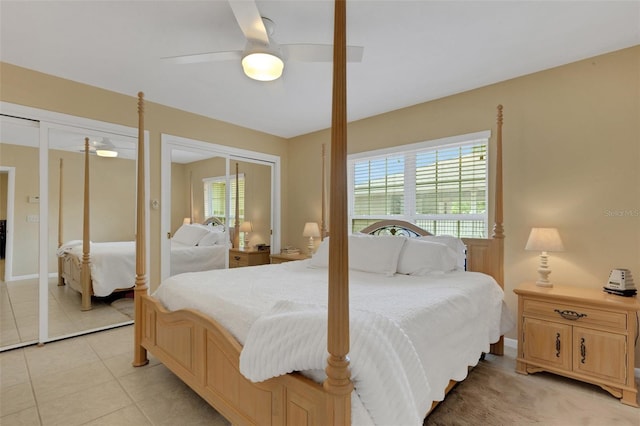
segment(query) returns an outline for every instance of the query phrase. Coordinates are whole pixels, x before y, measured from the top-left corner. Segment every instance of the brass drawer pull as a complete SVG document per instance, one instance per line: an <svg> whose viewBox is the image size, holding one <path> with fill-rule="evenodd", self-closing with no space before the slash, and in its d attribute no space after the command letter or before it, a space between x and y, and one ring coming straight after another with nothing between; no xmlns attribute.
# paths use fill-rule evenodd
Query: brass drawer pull
<svg viewBox="0 0 640 426"><path fill-rule="evenodd" d="M587 316L587 314L580 313L573 311L569 310L565 310L561 311L555 308L554 312L558 313L561 317L565 319L574 321Z"/></svg>
<svg viewBox="0 0 640 426"><path fill-rule="evenodd" d="M240 261L241 257L239 256L234 256L234 260L239 261Z"/></svg>

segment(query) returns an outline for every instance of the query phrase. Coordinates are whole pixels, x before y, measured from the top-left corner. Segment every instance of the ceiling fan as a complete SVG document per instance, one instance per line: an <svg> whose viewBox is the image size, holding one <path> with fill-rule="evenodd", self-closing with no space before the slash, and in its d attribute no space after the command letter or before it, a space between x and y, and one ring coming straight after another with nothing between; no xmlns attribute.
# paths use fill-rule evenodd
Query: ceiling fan
<svg viewBox="0 0 640 426"><path fill-rule="evenodd" d="M118 157L120 150L134 150L134 147L128 148L120 146L116 147L110 139L106 137L95 139L97 138L90 138L89 143L89 153L94 154L101 157L110 157L108 158ZM85 149L84 142L81 148L76 149L76 151L84 153Z"/></svg>
<svg viewBox="0 0 640 426"><path fill-rule="evenodd" d="M245 49L241 51L220 51L161 58L169 62L179 64L185 64L216 61L241 60L242 66L245 73L250 78L261 81L271 81L279 78L282 74L286 60L309 62L331 62L333 58L333 44L279 44L272 39L275 29L275 24L269 19L261 16L255 1L239 0L229 0L232 11L247 41ZM357 46L347 46L347 60L351 62L361 62L363 54L363 47Z"/></svg>

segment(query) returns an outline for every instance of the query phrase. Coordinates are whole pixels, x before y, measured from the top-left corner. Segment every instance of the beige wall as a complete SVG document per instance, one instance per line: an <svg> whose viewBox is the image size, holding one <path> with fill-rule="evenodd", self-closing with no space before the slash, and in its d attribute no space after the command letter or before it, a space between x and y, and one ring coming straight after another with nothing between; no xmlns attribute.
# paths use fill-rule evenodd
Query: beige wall
<svg viewBox="0 0 640 426"><path fill-rule="evenodd" d="M490 129L495 132L495 106L504 104L504 154L505 290L508 304L515 314L517 306L513 289L522 281L535 279L539 254L523 250L532 226L557 226L565 244L565 253L550 253L551 281L598 289L604 284L612 267L625 267L640 276L640 46L597 57L352 123L348 128L349 154ZM291 229L301 229L306 220L320 220L320 155L322 142L329 144L329 131L323 131L296 138L289 144L290 167L287 176L290 203ZM289 233L290 242L303 247L303 237ZM316 163L300 159L319 158Z"/></svg>
<svg viewBox="0 0 640 426"><path fill-rule="evenodd" d="M564 241L566 252L550 254L553 282L598 288L604 283L612 267L627 267L640 276L640 81L640 46L627 49L355 122L348 125L349 152L354 153L495 128L495 106L504 104L505 264L505 287L507 303L515 313L516 300L512 290L519 282L536 278L537 254L523 250L530 228L536 226L557 226ZM305 221L320 221L320 156L322 143L329 145L329 131L324 131L286 140L148 102L145 123L151 138L151 197L160 199L160 132L278 155L282 158L282 243L304 247L306 243L301 234ZM126 96L0 63L0 100L136 127L134 94ZM151 210L151 288L159 276L159 211Z"/></svg>
<svg viewBox="0 0 640 426"><path fill-rule="evenodd" d="M137 127L137 108L136 93L125 95L44 74L9 64L0 62L0 100L8 102L71 115L133 127ZM281 138L161 105L153 102L154 93L146 93L145 114L145 127L149 133L150 176L151 182L150 197L161 201L160 178L160 165L161 137L162 133L279 156L281 160L282 175L286 175L288 164L287 141ZM160 209L156 210L151 209L150 214L150 232L151 244L149 252L151 267L149 280L152 290L157 286L160 275ZM281 206L283 224L288 220L286 211ZM282 206L288 198L283 187Z"/></svg>

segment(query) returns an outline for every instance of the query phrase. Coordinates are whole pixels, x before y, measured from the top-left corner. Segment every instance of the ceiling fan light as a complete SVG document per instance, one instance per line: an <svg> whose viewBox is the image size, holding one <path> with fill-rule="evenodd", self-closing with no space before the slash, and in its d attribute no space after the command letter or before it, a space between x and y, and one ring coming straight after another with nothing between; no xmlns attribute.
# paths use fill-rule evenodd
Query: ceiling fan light
<svg viewBox="0 0 640 426"><path fill-rule="evenodd" d="M111 158L116 157L118 156L118 152L114 150L104 149L100 149L96 150L96 152L97 155L103 157L109 157Z"/></svg>
<svg viewBox="0 0 640 426"><path fill-rule="evenodd" d="M245 73L250 78L261 81L271 81L275 80L281 76L284 68L284 63L280 57L270 53L257 52L246 55L242 60L242 66Z"/></svg>

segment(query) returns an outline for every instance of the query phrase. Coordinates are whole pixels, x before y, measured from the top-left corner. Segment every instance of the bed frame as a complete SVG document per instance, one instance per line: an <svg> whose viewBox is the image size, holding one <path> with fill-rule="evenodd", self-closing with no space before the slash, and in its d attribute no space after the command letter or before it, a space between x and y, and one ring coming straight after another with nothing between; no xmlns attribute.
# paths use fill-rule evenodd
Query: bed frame
<svg viewBox="0 0 640 426"><path fill-rule="evenodd" d="M84 189L83 212L83 252L81 258L68 254L58 257L58 286L68 285L75 290L81 293L81 311L92 310L91 298L93 291L90 267L90 208L89 149L89 138L85 138L84 161ZM58 242L58 249L64 244L63 233L63 160L60 158L59 189L59 201ZM134 286L124 288L119 288L114 290L114 292L130 291Z"/></svg>
<svg viewBox="0 0 640 426"><path fill-rule="evenodd" d="M239 358L242 347L232 335L213 319L193 310L168 311L155 299L149 295L145 269L146 248L144 244L144 162L138 162L137 254L135 299L134 366L142 366L148 363L147 350L151 353L225 417L235 425L349 425L351 421L351 396L353 385L350 379L349 362L348 242L347 209L346 132L346 12L345 0L335 0L333 96L331 141L330 210L331 235L329 251L328 350L327 380L321 385L296 373L289 374L253 384L239 373ZM468 253L467 270L489 273L502 287L503 279L502 179L501 147L502 106L498 106L495 203L495 223L492 239L466 239ZM139 132L139 155L142 157L144 128L144 108L143 93L138 93ZM493 353L502 354L502 339L491 347Z"/></svg>

